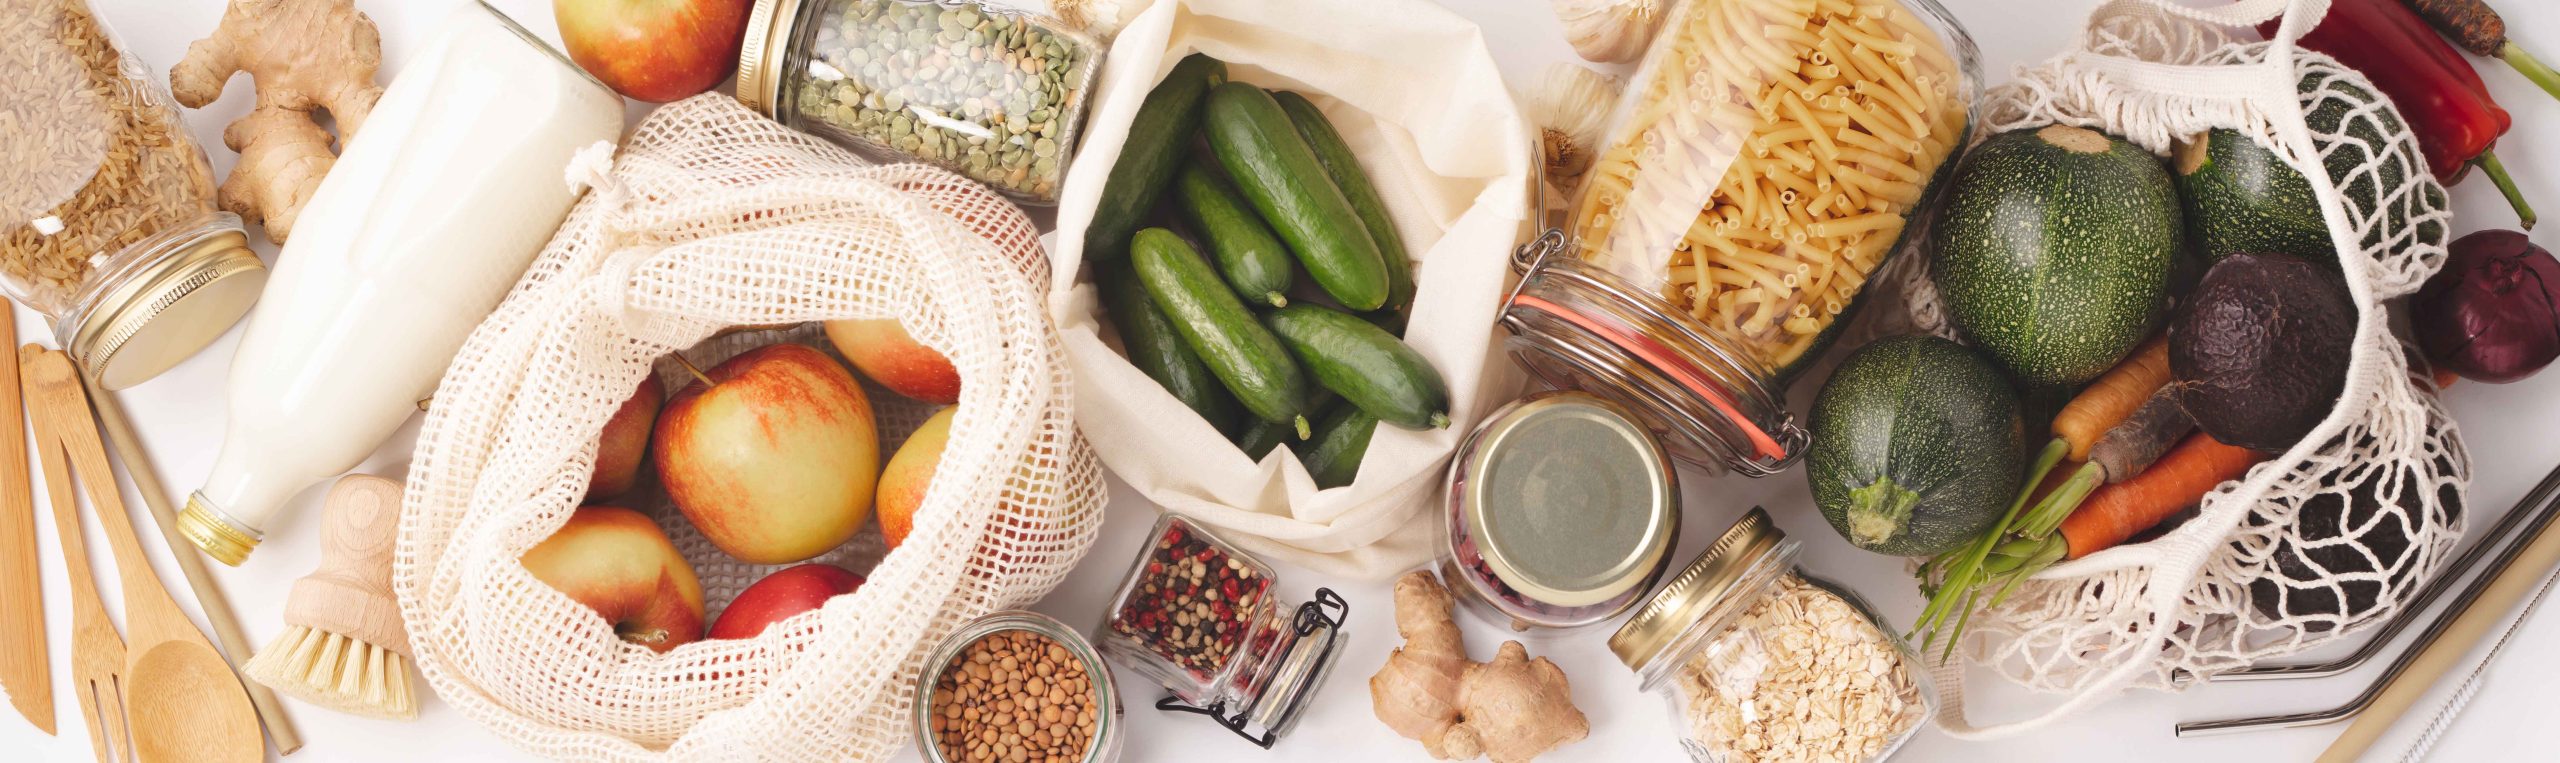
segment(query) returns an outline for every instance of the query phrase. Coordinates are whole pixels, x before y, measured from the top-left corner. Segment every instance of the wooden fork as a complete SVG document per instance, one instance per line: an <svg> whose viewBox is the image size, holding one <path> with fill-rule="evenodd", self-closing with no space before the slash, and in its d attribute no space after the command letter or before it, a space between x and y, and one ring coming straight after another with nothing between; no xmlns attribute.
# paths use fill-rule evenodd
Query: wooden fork
<svg viewBox="0 0 2560 763"><path fill-rule="evenodd" d="M128 733L123 671L127 661L126 644L112 625L100 600L85 547L74 484L62 446L51 438L37 437L36 447L73 594L72 675L75 690L98 761L105 763L128 763L135 758ZM20 349L22 377L36 365L32 361L44 348L30 344ZM23 387L34 388L33 380L25 380Z"/></svg>

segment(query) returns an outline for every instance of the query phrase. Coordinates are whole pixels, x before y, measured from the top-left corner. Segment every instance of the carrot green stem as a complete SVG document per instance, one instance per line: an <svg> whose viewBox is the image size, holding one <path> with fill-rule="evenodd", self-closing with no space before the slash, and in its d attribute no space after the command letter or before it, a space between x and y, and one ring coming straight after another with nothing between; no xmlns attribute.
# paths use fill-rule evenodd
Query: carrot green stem
<svg viewBox="0 0 2560 763"><path fill-rule="evenodd" d="M2530 230L2537 220L2536 214L2493 151L2485 150L2472 160L2491 180L2507 199L2518 214L2520 228Z"/></svg>
<svg viewBox="0 0 2560 763"><path fill-rule="evenodd" d="M2069 443L2057 437L2045 447L2029 470L2025 485L2001 520L1969 545L1935 558L1923 565L1923 576L1933 571L1939 573L1938 583L1913 628L1914 633L1926 633L1922 650L1927 652L1944 634L1950 653L1954 642L1961 634L1979 594L1978 587L1984 581L1983 566L1995 547L2008 537L2033 491L2069 451ZM1940 628L1951 616L1957 621L1951 633Z"/></svg>
<svg viewBox="0 0 2560 763"><path fill-rule="evenodd" d="M2528 79L2556 98L2560 98L2560 74L2531 55L2513 42L2508 40L2499 51L2499 57Z"/></svg>
<svg viewBox="0 0 2560 763"><path fill-rule="evenodd" d="M2026 538L2040 540L2054 532L2085 500L2103 481L2104 469L2097 464L2089 463L2076 470L2069 479L2027 512L2017 533Z"/></svg>

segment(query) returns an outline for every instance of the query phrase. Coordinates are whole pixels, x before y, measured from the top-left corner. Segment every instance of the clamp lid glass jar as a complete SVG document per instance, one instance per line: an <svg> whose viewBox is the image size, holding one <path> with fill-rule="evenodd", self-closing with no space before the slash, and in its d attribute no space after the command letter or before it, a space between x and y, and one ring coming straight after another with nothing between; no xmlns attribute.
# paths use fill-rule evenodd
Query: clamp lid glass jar
<svg viewBox="0 0 2560 763"><path fill-rule="evenodd" d="M1720 763L1767 760L1878 760L1888 757L1916 733L1933 711L1934 693L1919 656L1863 600L1843 587L1805 575L1795 565L1800 545L1786 538L1763 510L1755 507L1653 597L1608 640L1611 650L1637 674L1644 690L1661 695L1672 711L1682 747L1696 760Z"/></svg>
<svg viewBox="0 0 2560 763"><path fill-rule="evenodd" d="M54 331L87 377L113 390L141 383L194 354L245 315L264 285L265 267L248 248L238 217L215 210L216 189L210 166L151 67L132 57L80 0L29 0L16 4L11 22L0 28L0 153L0 287L10 297L52 318Z"/></svg>
<svg viewBox="0 0 2560 763"><path fill-rule="evenodd" d="M1634 606L1667 569L1680 529L1676 470L1656 440L1623 406L1584 392L1550 391L1518 400L1494 412L1460 447L1448 476L1446 538L1440 570L1469 608L1515 627L1575 627L1601 622Z"/></svg>
<svg viewBox="0 0 2560 763"><path fill-rule="evenodd" d="M1105 619L1101 650L1107 658L1161 682L1175 696L1158 703L1158 709L1200 713L1267 749L1292 728L1330 672L1340 648L1340 628L1348 607L1332 590L1318 589L1315 600L1293 607L1280 606L1273 589L1277 581L1271 568L1190 522L1170 513L1162 515L1114 598Z"/></svg>
<svg viewBox="0 0 2560 763"><path fill-rule="evenodd" d="M1123 705L1109 669L1082 635L1054 618L1028 611L1003 611L968 622L934 648L920 673L912 718L919 754L928 761L1071 760L1083 763L1107 763L1120 757ZM1022 757L1008 757L1006 750L1023 752Z"/></svg>
<svg viewBox="0 0 2560 763"><path fill-rule="evenodd" d="M1783 389L1844 327L1868 278L1897 246L1965 137L1977 78L1974 48L1958 24L1931 0L1683 0L1667 13L1582 181L1566 227L1523 250L1523 280L1504 313L1511 353L1553 385L1597 391L1633 405L1681 459L1758 476L1777 472L1799 457L1808 439L1784 410Z"/></svg>
<svg viewBox="0 0 2560 763"><path fill-rule="evenodd" d="M741 47L736 96L742 103L793 128L809 132L877 158L921 160L958 172L1026 204L1054 204L1086 111L1089 92L1099 72L1103 48L1096 39L1044 17L983 7L975 2L915 0L755 0Z"/></svg>

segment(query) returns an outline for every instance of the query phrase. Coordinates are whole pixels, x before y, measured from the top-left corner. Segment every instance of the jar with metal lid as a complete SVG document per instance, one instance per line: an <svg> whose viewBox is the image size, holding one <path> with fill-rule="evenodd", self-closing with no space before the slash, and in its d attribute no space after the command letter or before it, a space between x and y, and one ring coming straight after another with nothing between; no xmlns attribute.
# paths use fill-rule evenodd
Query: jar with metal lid
<svg viewBox="0 0 2560 763"><path fill-rule="evenodd" d="M1623 406L1585 392L1549 391L1515 401L1492 413L1458 449L1447 478L1446 540L1439 567L1468 609L1523 631L1530 627L1571 628L1600 623L1633 607L1668 568L1681 526L1677 476L1669 457L1648 430Z"/></svg>
<svg viewBox="0 0 2560 763"><path fill-rule="evenodd" d="M0 27L0 286L9 297L50 317L56 335L87 377L112 390L139 384L192 355L241 319L262 290L267 270L249 248L238 217L218 211L211 167L152 68L132 56L80 0L29 0L14 5L12 21Z"/></svg>
<svg viewBox="0 0 2560 763"><path fill-rule="evenodd" d="M919 755L932 763L984 760L1052 760L1063 757L1083 763L1108 763L1120 758L1124 707L1110 670L1084 636L1056 619L1026 610L992 613L962 626L931 650L919 678L911 717ZM1024 681L1024 691L1036 687L1054 691L1038 697L1051 703L1026 713L1025 721L1035 725L1029 734L1007 729L998 733L1021 734L1014 742L1017 748L1058 750L1058 757L1007 758L996 754L992 744L978 753L943 740L968 737L971 723L983 719L993 728L998 706L1013 702L1011 685L994 674L992 667L975 682L968 680L981 643L994 639L1011 639L1013 644L1045 650L1049 663L1017 664L1017 668L1036 680ZM1045 715L1051 706L1062 709L1054 718ZM986 689L1001 684L1008 686L1000 692ZM1070 694L1083 693L1081 704Z"/></svg>
<svg viewBox="0 0 2560 763"><path fill-rule="evenodd" d="M741 50L735 97L750 108L791 126L884 160L918 160L951 169L1026 204L1054 204L1077 139L1103 53L1101 42L1050 18L950 0L757 0L751 9Z"/></svg>
<svg viewBox="0 0 2560 763"><path fill-rule="evenodd" d="M1509 352L1551 384L1599 392L1634 406L1682 460L1757 476L1775 473L1799 457L1809 439L1784 410L1784 388L1845 326L1868 279L1910 230L1967 134L1978 74L1974 47L1960 26L1932 0L1680 0L1669 10L1613 116L1562 228L1525 247L1517 264L1525 275L1505 310Z"/></svg>
<svg viewBox="0 0 2560 763"><path fill-rule="evenodd" d="M1266 749L1292 728L1327 677L1340 650L1346 603L1330 589L1318 589L1314 601L1286 607L1276 599L1273 569L1192 523L1168 512L1154 526L1147 545L1115 595L1104 622L1102 653L1113 661L1157 680L1174 695L1158 703L1157 709L1202 714Z"/></svg>
<svg viewBox="0 0 2560 763"><path fill-rule="evenodd" d="M1666 699L1683 748L1694 760L1716 763L1792 760L1874 761L1889 757L1932 716L1935 694L1921 659L1866 602L1848 589L1806 574L1795 565L1801 548L1774 525L1764 510L1755 507L1645 604L1608 642L1612 651L1637 674L1643 688Z"/></svg>

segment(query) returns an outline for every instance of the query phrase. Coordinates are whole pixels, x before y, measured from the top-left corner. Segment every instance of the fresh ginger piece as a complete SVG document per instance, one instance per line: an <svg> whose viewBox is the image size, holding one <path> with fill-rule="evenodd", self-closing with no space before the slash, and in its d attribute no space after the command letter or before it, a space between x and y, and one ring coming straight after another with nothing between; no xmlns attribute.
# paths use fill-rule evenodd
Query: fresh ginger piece
<svg viewBox="0 0 2560 763"><path fill-rule="evenodd" d="M1449 593L1431 572L1418 570L1399 578L1395 588L1395 616L1398 633L1405 641L1370 680L1374 712L1381 722L1407 738L1423 741L1436 757L1450 759L1441 753L1441 736L1457 719L1457 698L1461 676L1469 664L1462 635L1454 621L1453 603Z"/></svg>
<svg viewBox="0 0 2560 763"><path fill-rule="evenodd" d="M1399 579L1395 591L1396 628L1405 642L1370 681L1374 712L1381 721L1402 736L1422 741L1434 759L1469 760L1489 755L1495 763L1525 763L1554 748L1588 736L1588 720L1571 702L1569 687L1560 668L1545 658L1530 660L1520 642L1506 642L1491 664L1469 661L1448 590L1429 571L1415 571Z"/></svg>
<svg viewBox="0 0 2560 763"><path fill-rule="evenodd" d="M1543 657L1531 661L1520 641L1505 641L1493 662L1471 665L1462 678L1459 705L1463 721L1448 731L1447 738L1469 737L1494 763L1526 763L1554 748L1584 739L1590 731L1586 716L1573 705L1566 677L1558 666Z"/></svg>
<svg viewBox="0 0 2560 763"><path fill-rule="evenodd" d="M171 92L182 105L198 109L216 100L234 73L250 73L258 99L254 110L225 129L225 144L241 156L219 192L222 207L250 221L262 223L271 242L285 242L300 211L335 160L329 135L314 118L314 110L326 110L337 124L340 146L353 137L384 90L374 83L381 58L379 34L372 22L348 0L232 0L213 34L192 44L170 74Z"/></svg>

